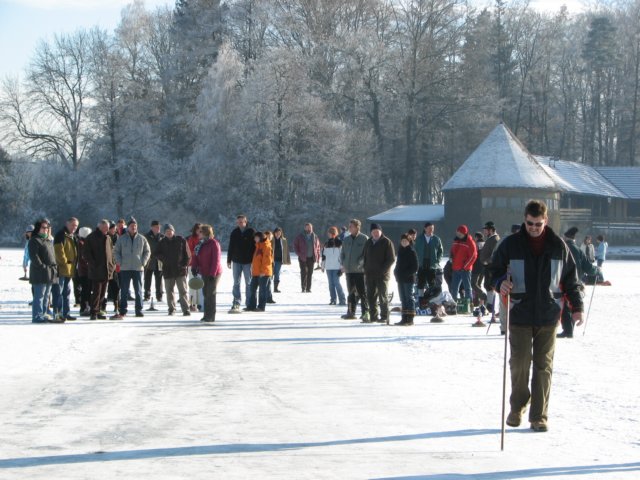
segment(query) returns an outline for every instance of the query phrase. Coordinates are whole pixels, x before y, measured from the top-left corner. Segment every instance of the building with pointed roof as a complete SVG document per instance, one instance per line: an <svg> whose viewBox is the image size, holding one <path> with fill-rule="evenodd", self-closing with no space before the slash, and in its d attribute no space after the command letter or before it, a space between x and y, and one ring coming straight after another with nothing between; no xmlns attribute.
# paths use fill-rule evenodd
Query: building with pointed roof
<svg viewBox="0 0 640 480"><path fill-rule="evenodd" d="M445 240L451 240L458 225L465 224L472 231L479 231L487 221L493 221L501 235L509 233L511 225L522 223L525 204L532 199L541 199L548 205L550 226L560 234L570 227L577 226L582 234L604 234L620 243L637 243L640 239L640 167L592 167L580 163L533 155L502 122L493 130L443 186L444 206L400 206L373 217L369 221L383 224L396 229L420 228L425 221L432 221L438 224L439 235Z"/></svg>
<svg viewBox="0 0 640 480"><path fill-rule="evenodd" d="M478 230L489 220L494 221L500 233L507 233L511 224L522 223L524 206L530 199L541 199L549 206L550 226L560 234L570 226L576 226L584 233L591 231L595 222L600 228L605 219L609 222L628 222L629 195L599 171L587 165L545 157L532 155L510 130L502 122L487 137L468 158L443 187L445 211L445 229L453 233L457 224L465 223L471 231ZM631 167L637 173L640 169Z"/></svg>
<svg viewBox="0 0 640 480"><path fill-rule="evenodd" d="M466 160L443 187L445 210L445 229L453 235L458 224L466 224L471 231L480 230L486 221L494 221L500 234L508 232L511 224L522 223L524 206L532 198L544 200L549 207L552 228L559 229L559 218L556 214L560 204L560 195L556 184L553 179L506 126L502 123L497 126Z"/></svg>

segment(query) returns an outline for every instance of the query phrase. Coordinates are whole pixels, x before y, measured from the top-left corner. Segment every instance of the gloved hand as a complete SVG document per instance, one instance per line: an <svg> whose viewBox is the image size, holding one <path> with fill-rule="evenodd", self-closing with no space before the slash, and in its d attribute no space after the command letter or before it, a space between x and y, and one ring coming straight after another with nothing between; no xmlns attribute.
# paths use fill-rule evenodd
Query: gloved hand
<svg viewBox="0 0 640 480"><path fill-rule="evenodd" d="M191 271L193 277L198 276L198 272L196 268L192 268Z"/></svg>

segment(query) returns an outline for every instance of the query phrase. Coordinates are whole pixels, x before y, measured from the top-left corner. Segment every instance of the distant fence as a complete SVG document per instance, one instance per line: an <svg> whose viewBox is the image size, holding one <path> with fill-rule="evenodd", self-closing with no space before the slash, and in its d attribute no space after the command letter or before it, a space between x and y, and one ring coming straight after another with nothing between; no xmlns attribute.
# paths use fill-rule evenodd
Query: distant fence
<svg viewBox="0 0 640 480"><path fill-rule="evenodd" d="M578 227L580 231L579 237L581 242L582 236L588 234L593 235L595 241L595 236L601 234L605 235L609 244L613 245L630 246L640 246L640 218L631 218L626 221L610 221L605 217L593 217L590 209L559 209L561 229L560 234L570 227Z"/></svg>
<svg viewBox="0 0 640 480"><path fill-rule="evenodd" d="M561 224L565 225L582 225L591 224L592 220L592 213L591 209L560 209L559 212L560 214Z"/></svg>
<svg viewBox="0 0 640 480"><path fill-rule="evenodd" d="M604 234L609 244L614 245L631 245L640 246L640 221L618 222L608 222L600 220L593 222L591 230L595 235L600 234Z"/></svg>

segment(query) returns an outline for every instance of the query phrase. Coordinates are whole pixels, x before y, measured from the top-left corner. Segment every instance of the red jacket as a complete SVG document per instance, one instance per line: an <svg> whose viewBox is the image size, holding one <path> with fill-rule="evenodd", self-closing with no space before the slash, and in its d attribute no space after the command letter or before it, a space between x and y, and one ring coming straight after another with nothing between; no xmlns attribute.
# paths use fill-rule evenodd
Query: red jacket
<svg viewBox="0 0 640 480"><path fill-rule="evenodd" d="M461 239L456 237L451 248L450 256L452 260L452 270L457 271L462 270L471 271L474 263L477 257L477 249L473 238L467 234Z"/></svg>
<svg viewBox="0 0 640 480"><path fill-rule="evenodd" d="M196 270L201 276L219 276L222 272L221 249L219 242L215 239L206 239L200 247L198 253L192 257L192 268Z"/></svg>
<svg viewBox="0 0 640 480"><path fill-rule="evenodd" d="M195 248L201 239L196 235L191 235L185 240L187 240L187 244L189 248L191 256L189 265L192 265L194 254L195 256Z"/></svg>

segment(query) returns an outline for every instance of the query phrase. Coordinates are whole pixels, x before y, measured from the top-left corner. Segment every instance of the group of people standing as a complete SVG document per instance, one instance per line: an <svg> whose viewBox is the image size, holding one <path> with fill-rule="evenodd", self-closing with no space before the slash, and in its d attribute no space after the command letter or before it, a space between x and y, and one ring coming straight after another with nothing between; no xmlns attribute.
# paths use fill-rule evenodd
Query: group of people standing
<svg viewBox="0 0 640 480"><path fill-rule="evenodd" d="M438 289L441 276L449 277L449 290L455 299L461 293L467 299L475 292L479 306L495 305L497 292L504 310L510 313L508 326L511 380L510 411L506 421L511 427L518 427L529 404L529 424L534 431L547 431L548 409L556 337L571 337L573 326L583 323L582 277L598 274L606 255L607 243L600 237L597 250L585 241L582 249L574 243L578 228L570 228L561 239L548 225L547 208L543 201L532 200L525 206L523 223L501 241L492 222L487 222L475 242L465 224L458 227L450 254L449 275L441 275L442 242L434 233L434 224L427 222L420 234L413 230L401 235L397 255L392 241L384 235L379 224L372 224L369 237L361 232L361 221L353 219L341 234L333 226L327 231L327 241L322 244L309 222L292 243L300 264L302 293L310 293L316 263L328 275L331 304L347 306L343 319L356 319L359 304L363 323L389 322L388 284L393 266L402 305L402 325L413 325L416 296L428 297ZM62 322L75 319L70 314L71 279L78 275L82 278L82 298L86 298L85 285L89 290L89 313L91 319L104 319L105 297L116 291L120 299L113 299L118 311L110 319L119 320L126 315L131 283L135 293L135 316L142 316L142 282L144 273L145 297L150 295L151 280L155 278L157 299L161 300L163 278L170 316L175 313L174 287L178 289L179 303L184 316L196 309L203 309L203 322L215 322L217 285L222 273L222 251L211 225L196 223L187 239L177 235L172 225L166 224L161 233L159 222L153 222L148 235L139 235L135 218L114 224L102 219L93 233L84 226L77 235L79 221L72 216L55 236L50 234L51 225L45 218L34 225L25 250L33 292L33 323ZM233 301L230 313L240 313L242 301L241 282L245 280L245 311L264 311L267 303L273 302L272 292L279 292L281 266L291 263L287 239L280 227L270 231L257 231L249 226L246 216L238 214L229 242L227 264L233 273ZM555 334L561 315L564 331ZM346 293L339 282L342 275L346 277ZM48 313L51 292L53 315ZM118 281L115 290L108 283Z"/></svg>
<svg viewBox="0 0 640 480"><path fill-rule="evenodd" d="M163 293L162 278L167 292L169 315L173 314L176 308L173 292L177 284L184 315L190 315L190 309L186 297L186 274L191 256L185 240L175 234L175 230L171 224L165 225L164 234L160 234L159 222L154 221L147 235L139 235L137 221L133 217L125 224L124 219L115 224L105 219L98 222L95 230L85 227L78 229L79 220L72 216L65 222L65 226L52 237L50 221L43 218L34 224L26 245L24 261L25 274L28 266L33 295L32 308L32 322L37 323L61 323L77 319L70 314L72 280L76 280L76 297L79 301L81 316L87 316L92 320L106 319L107 300L113 301L115 313L110 320L121 320L128 313L128 300L134 300L135 317L143 317L143 301L150 298L151 279L155 277L157 299L162 300ZM136 297L131 298L130 289L132 285ZM143 274L145 289L144 300L142 290Z"/></svg>

